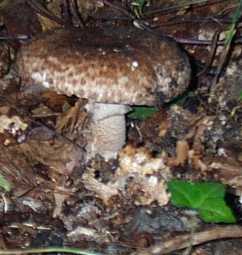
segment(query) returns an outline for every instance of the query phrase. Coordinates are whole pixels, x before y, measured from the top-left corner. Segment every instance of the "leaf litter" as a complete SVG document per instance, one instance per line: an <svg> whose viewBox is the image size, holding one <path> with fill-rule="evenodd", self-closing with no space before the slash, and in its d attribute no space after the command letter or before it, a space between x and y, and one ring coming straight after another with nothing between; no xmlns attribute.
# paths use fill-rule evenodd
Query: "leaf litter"
<svg viewBox="0 0 242 255"><path fill-rule="evenodd" d="M184 3L183 7L175 1L150 1L146 5L141 1L142 12L133 11L134 1L49 1L28 1L4 1L5 6L0 4L2 21L1 36L9 39L1 42L0 67L0 138L1 236L1 249L65 246L95 251L104 254L170 254L174 251L181 255L184 248L192 254L224 254L224 246L231 247L228 254L236 254L242 250L241 242L238 238L242 236L242 230L239 224L241 220L242 119L241 94L241 54L239 18L234 16L239 8L238 1L201 1L197 3ZM100 27L121 35L128 30L132 19L140 26L162 36L166 35L175 38L186 51L190 58L192 70L192 78L188 94L168 104L157 105L157 109L139 108L138 115L131 115L126 124L128 132L126 144L119 154L117 159L106 161L98 155L87 162L86 151L88 127L90 120L85 107L86 102L52 92L43 92L35 87L23 92L15 64L16 54L26 41L12 39L24 34L29 41L47 31L54 31L65 24L66 30L77 26L82 29ZM173 195L166 186L174 179L181 179L187 186L191 182L213 183L218 182L226 188L229 199L220 200L220 205L226 203L233 211L238 224L227 226L216 224L212 225L203 221L193 204L188 208L175 207L172 203ZM224 42L221 35L217 41L212 42L213 34L233 29L237 32L231 39L229 47L222 59L221 53L224 49L222 45L216 47L216 54L213 54L213 44ZM206 210L208 206L202 203L196 209ZM216 195L224 197L224 190ZM194 201L199 202L200 194ZM58 254L66 252L62 249ZM197 193L191 192L191 196ZM213 243L209 242L218 239Z"/></svg>

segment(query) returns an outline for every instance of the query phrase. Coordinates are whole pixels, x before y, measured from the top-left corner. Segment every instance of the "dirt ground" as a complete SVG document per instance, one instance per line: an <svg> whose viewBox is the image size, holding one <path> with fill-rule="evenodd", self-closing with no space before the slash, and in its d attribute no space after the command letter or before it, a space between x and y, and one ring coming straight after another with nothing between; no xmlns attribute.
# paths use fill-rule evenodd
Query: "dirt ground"
<svg viewBox="0 0 242 255"><path fill-rule="evenodd" d="M42 254L40 248L61 247L74 247L77 254L137 255L180 254L203 255L242 254L242 204L242 47L241 24L242 1L232 0L183 1L169 0L140 1L122 0L51 0L2 0L0 4L0 254ZM214 194L224 200L235 220L204 220L197 207L176 206L169 184L175 179L191 183L219 183L226 188L226 194ZM122 105L122 113L113 112L101 118L95 110L100 104ZM48 254L72 254L75 250L44 250ZM216 203L211 203L208 210L220 212ZM193 191L186 191L193 195L194 202L200 199ZM110 115L118 117L106 122ZM112 128L114 123L119 123L114 132ZM122 144L116 146L116 140Z"/></svg>

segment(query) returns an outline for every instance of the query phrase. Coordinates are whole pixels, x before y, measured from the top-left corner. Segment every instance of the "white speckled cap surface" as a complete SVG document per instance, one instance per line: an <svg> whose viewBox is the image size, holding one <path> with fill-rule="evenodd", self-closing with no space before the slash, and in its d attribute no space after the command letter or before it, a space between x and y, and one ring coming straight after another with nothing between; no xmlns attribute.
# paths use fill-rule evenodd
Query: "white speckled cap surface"
<svg viewBox="0 0 242 255"><path fill-rule="evenodd" d="M75 94L77 97L90 99L96 102L107 103L115 103L133 105L154 105L159 95L165 103L180 94L187 88L190 80L190 67L188 59L186 55L178 46L175 42L169 39L161 39L145 32L141 31L131 33L126 35L116 36L99 31L84 31L76 30L72 31L58 30L51 33L46 33L35 39L30 43L23 46L18 55L17 62L20 74L23 79L23 86L35 84L35 86L42 86L70 96Z"/></svg>

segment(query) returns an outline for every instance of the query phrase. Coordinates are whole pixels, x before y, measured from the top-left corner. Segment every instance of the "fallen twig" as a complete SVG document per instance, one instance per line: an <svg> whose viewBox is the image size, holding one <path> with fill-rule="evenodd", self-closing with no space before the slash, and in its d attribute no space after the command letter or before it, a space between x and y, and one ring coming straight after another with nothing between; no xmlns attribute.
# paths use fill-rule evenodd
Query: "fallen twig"
<svg viewBox="0 0 242 255"><path fill-rule="evenodd" d="M209 58L204 69L196 75L199 76L200 76L207 72L211 66L214 60L215 54L216 56L217 43L219 38L219 34L221 34L217 31L216 31L213 36L212 43L212 45Z"/></svg>
<svg viewBox="0 0 242 255"><path fill-rule="evenodd" d="M27 0L27 4L34 10L41 15L49 19L54 21L58 24L62 26L65 25L61 18L58 17L48 10L44 8L43 7L40 3L37 2L39 1Z"/></svg>
<svg viewBox="0 0 242 255"><path fill-rule="evenodd" d="M234 226L214 227L208 230L190 234L180 235L174 238L174 237L166 241L163 241L148 248L141 251L137 251L131 255L157 255L166 254L174 251L177 250L183 249L188 247L204 243L212 240L228 238L238 238L242 237L242 227L235 225Z"/></svg>
<svg viewBox="0 0 242 255"><path fill-rule="evenodd" d="M42 248L24 249L16 249L4 250L0 250L0 255L14 255L12 254L19 255L27 254L46 253L53 253L51 252L57 253L62 252L71 254L90 255L100 255L100 253L98 253L87 251L82 250L77 248L65 247L52 247L50 248Z"/></svg>
<svg viewBox="0 0 242 255"><path fill-rule="evenodd" d="M188 1L184 3L178 4L173 6L165 7L167 8L162 8L150 11L145 14L146 17L151 16L158 14L162 14L162 15L166 14L170 14L171 12L175 12L179 10L180 8L184 8L190 6L198 5L200 6L213 5L221 2L224 0L216 0L212 1L202 0L195 0L193 1Z"/></svg>

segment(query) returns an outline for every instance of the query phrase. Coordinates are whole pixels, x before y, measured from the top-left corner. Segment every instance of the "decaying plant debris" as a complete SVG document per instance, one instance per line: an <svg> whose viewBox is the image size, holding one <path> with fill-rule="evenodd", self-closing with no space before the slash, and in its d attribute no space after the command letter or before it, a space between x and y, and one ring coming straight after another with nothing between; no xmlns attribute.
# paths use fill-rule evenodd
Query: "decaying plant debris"
<svg viewBox="0 0 242 255"><path fill-rule="evenodd" d="M229 29L235 20L234 15L242 3L234 0L224 1L161 1L57 0L47 1L23 0L5 1L0 2L0 117L0 173L8 182L11 188L10 193L1 188L0 207L0 255L2 249L59 246L68 246L97 251L102 254L133 254L137 255L152 254L242 254L241 229L242 164L242 55L240 18L234 26L236 34L231 37L232 41L226 43ZM69 53L73 50L73 55L90 59L105 59L106 54L110 54L110 44L113 60L123 63L117 70L122 72L130 67L130 77L136 82L143 74L133 75L140 67L148 76L147 80L156 83L162 76L164 84L171 84L172 91L166 90L167 94L158 93L149 83L144 89L145 93L152 92L152 103L146 103L156 107L154 114L145 119L126 117L127 138L123 147L111 159L103 158L98 151L87 157L93 117L89 107L95 103L89 102L86 96L78 98L74 86L69 93L65 93L67 83L74 79L60 76L76 61ZM227 202L233 210L238 222L230 226L220 226L216 224L205 224L194 210L174 207L171 203L167 183L174 178L192 181L217 181L226 185L228 189ZM61 52L63 44L68 54L68 65L64 65L67 57L58 58L58 54L53 56L49 70L57 73L58 79L48 79L49 84L55 83L60 94L42 87L36 81L47 82L46 73L40 78L45 65L41 51L46 52L46 60L51 51ZM156 67L157 74L150 66L152 56L157 59L157 41L165 39L169 46L161 59L171 66L162 69L162 64ZM107 77L105 63L99 61L94 83L102 83L104 75L108 86L112 77ZM121 88L126 79L119 81L121 86L108 94L108 99L115 103L113 95L120 94L127 101L127 97ZM91 38L75 36L78 29L92 33ZM89 54L84 53L90 48L90 39L93 47L102 43L102 47ZM67 31L69 36L57 37L55 31ZM96 88L90 92L92 99L100 96ZM23 48L27 49L28 65L23 57ZM30 44L34 41L37 47L33 54ZM96 66L87 66L84 60L82 64L89 71ZM118 63L111 63L107 66L112 70ZM164 78L164 69L172 71ZM145 36L145 43L135 34ZM88 71L90 85L93 74ZM177 54L172 63L172 52ZM139 53L139 62L133 58ZM115 56L120 53L124 54L119 59ZM142 102L149 99L146 93ZM75 62L75 71L80 66ZM149 58L149 65L144 61ZM64 89L57 85L64 84ZM181 56L186 58L179 62ZM83 44L85 49L79 50ZM83 40L79 46L78 40ZM225 247L230 247L229 253Z"/></svg>

